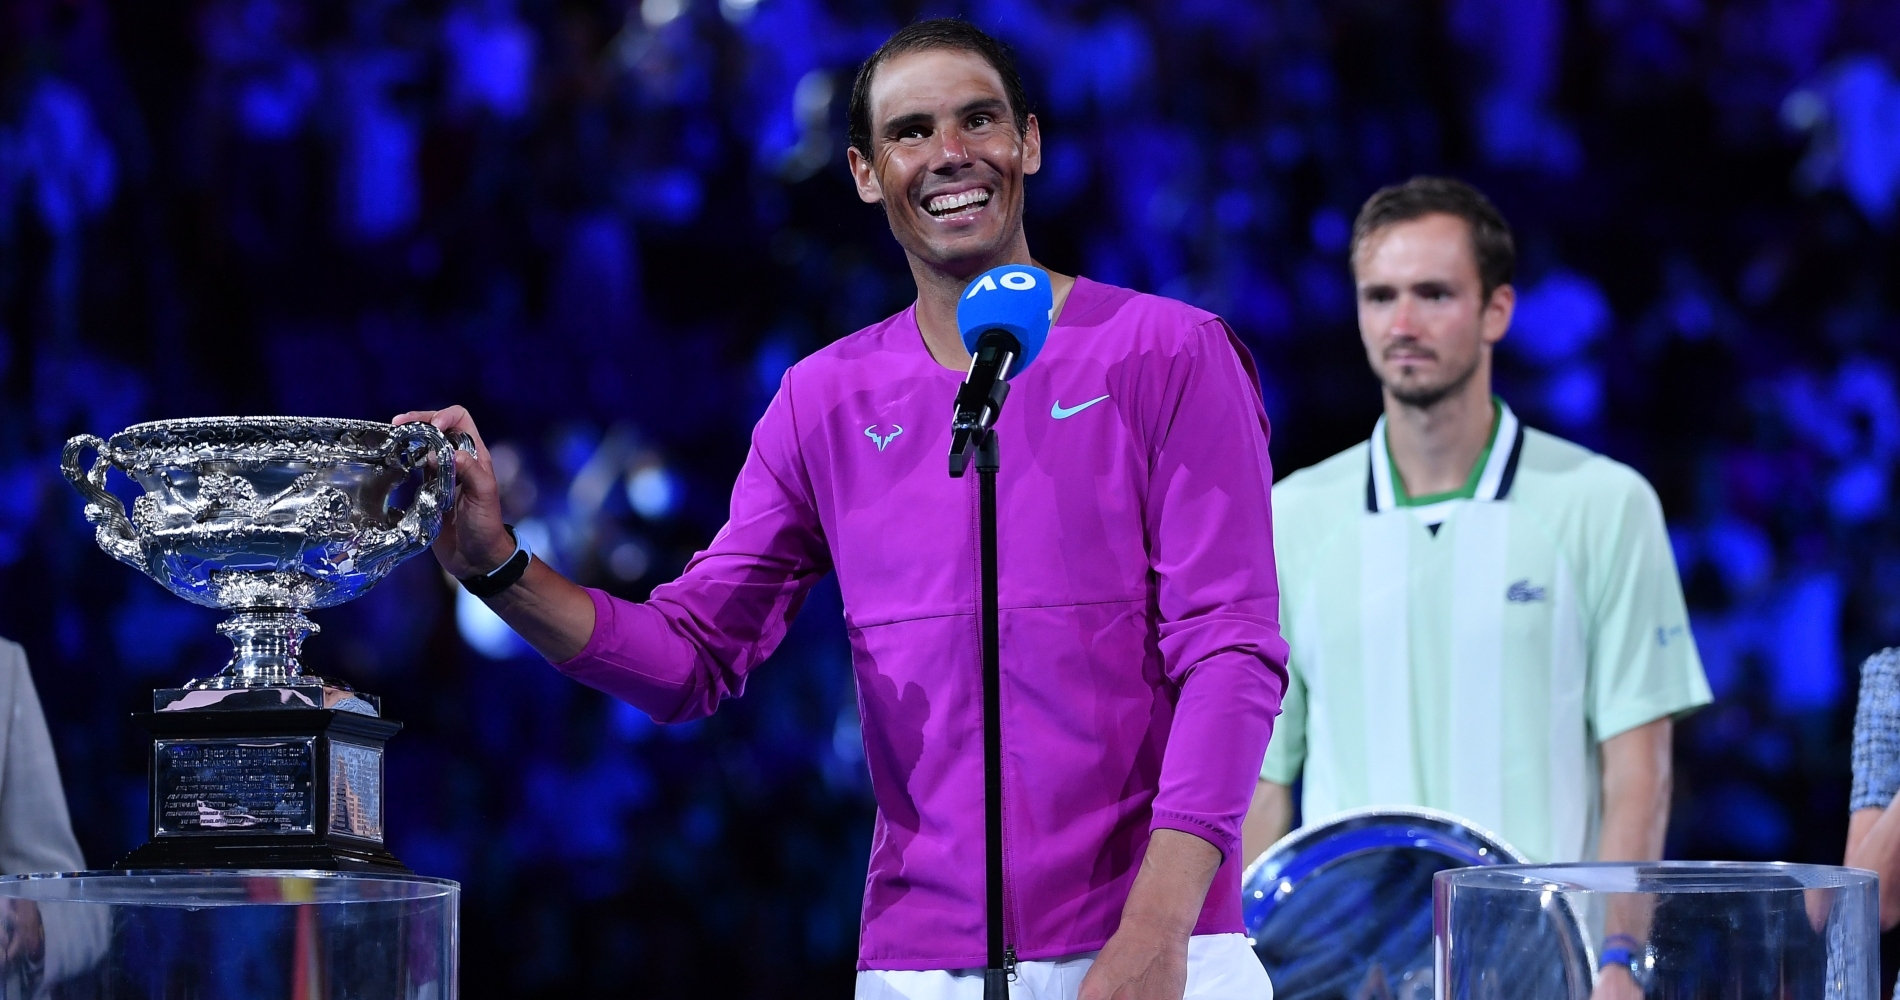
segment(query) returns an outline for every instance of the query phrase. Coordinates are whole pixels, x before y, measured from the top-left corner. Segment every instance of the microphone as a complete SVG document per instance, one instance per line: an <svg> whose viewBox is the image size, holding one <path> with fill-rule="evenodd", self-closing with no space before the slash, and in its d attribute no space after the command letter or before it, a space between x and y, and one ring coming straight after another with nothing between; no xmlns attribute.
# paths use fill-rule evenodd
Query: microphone
<svg viewBox="0 0 1900 1000"><path fill-rule="evenodd" d="M972 353L972 369L955 397L949 467L951 477L962 477L973 451L989 434L1008 394L1008 380L1032 364L1048 337L1053 309L1053 294L1048 273L1031 265L1006 265L985 272L969 284L958 306L957 319L963 343Z"/></svg>

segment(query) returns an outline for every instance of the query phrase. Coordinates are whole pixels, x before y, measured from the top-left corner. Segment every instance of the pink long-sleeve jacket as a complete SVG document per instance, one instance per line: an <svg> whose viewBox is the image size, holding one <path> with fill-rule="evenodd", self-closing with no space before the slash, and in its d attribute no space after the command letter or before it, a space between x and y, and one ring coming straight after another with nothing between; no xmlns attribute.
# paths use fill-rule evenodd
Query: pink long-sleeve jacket
<svg viewBox="0 0 1900 1000"><path fill-rule="evenodd" d="M1250 358L1219 318L1175 301L1078 279L1037 362L1015 379L1000 424L999 529L1006 934L1021 959L1044 959L1099 948L1114 931L1152 829L1182 830L1211 842L1224 856L1195 933L1239 932L1239 830L1286 683L1270 522L1267 424ZM952 480L945 471L952 400L962 376L935 363L922 340L912 308L830 345L791 368L761 421L732 495L729 522L677 579L638 605L593 592L598 621L586 649L558 669L669 722L705 716L775 649L812 583L834 568L839 576L859 695L864 743L878 810L863 909L860 969L964 969L985 964L985 876L976 474Z"/></svg>

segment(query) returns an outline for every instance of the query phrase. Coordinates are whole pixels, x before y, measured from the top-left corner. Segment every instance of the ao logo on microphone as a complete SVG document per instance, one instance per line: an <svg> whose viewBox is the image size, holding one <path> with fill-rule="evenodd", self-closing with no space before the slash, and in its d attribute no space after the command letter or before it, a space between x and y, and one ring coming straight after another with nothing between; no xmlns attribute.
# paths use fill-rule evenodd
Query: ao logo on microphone
<svg viewBox="0 0 1900 1000"><path fill-rule="evenodd" d="M1000 286L1013 291L1025 291L1036 287L1036 277L1028 271L1012 271L1001 275ZM992 274L987 273L973 283L965 296L966 299L972 298L980 292L998 290L998 279Z"/></svg>

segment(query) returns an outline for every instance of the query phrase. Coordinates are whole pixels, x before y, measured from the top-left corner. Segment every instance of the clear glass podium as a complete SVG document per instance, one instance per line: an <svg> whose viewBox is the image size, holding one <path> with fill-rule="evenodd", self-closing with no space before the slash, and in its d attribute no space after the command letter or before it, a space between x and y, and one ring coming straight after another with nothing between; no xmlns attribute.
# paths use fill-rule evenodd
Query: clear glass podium
<svg viewBox="0 0 1900 1000"><path fill-rule="evenodd" d="M0 878L0 1000L46 997L87 1000L453 1000L457 996L459 887L455 882L404 875L298 871L116 871Z"/></svg>
<svg viewBox="0 0 1900 1000"><path fill-rule="evenodd" d="M1877 879L1871 872L1835 867L1760 863L1666 862L1504 866L1441 871L1434 876L1435 996L1441 1000L1579 1000L1641 996L1653 1000L1877 1000L1879 967Z"/></svg>

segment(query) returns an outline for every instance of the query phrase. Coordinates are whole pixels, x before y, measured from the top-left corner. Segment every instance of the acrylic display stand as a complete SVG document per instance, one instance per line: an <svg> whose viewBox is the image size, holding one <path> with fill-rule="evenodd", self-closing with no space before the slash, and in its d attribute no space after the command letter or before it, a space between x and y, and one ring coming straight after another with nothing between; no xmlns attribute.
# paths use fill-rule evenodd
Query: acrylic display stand
<svg viewBox="0 0 1900 1000"><path fill-rule="evenodd" d="M19 1000L37 996L107 1000L451 1000L457 996L459 886L455 882L401 875L302 871L120 871L0 878L0 999Z"/></svg>
<svg viewBox="0 0 1900 1000"><path fill-rule="evenodd" d="M1443 1000L1509 997L1524 1000L1588 1000L1603 977L1633 980L1611 996L1639 994L1651 1000L1764 1000L1783 997L1822 1000L1876 1000L1879 996L1878 916L1875 875L1867 871L1823 866L1716 862L1664 862L1645 864L1614 863L1470 868L1434 875L1435 995ZM1566 937L1552 929L1580 922L1588 961L1564 953ZM1575 973L1579 965L1598 970L1592 977Z"/></svg>

